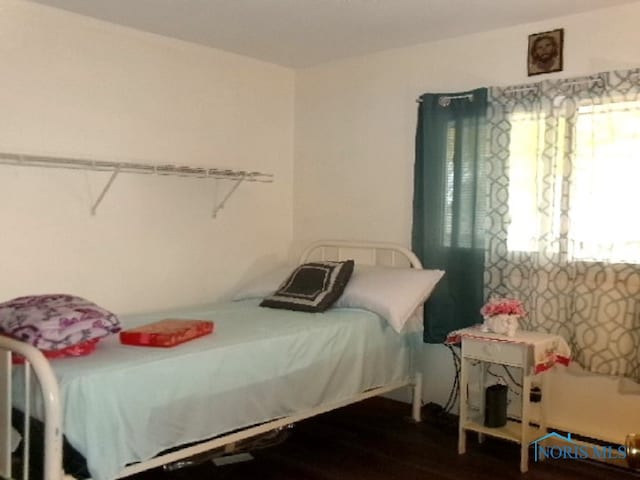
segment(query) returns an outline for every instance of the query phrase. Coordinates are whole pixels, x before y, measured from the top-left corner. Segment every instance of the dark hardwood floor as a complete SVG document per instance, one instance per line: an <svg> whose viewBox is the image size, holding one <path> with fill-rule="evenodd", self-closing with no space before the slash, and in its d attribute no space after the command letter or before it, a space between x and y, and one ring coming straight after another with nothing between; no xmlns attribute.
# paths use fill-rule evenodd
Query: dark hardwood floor
<svg viewBox="0 0 640 480"><path fill-rule="evenodd" d="M640 474L583 460L548 460L542 463L531 462L528 474L519 473L519 449L517 445L489 438L482 444L478 444L474 435L468 435L468 452L464 455L457 455L457 427L455 422L443 420L425 412L425 420L418 425L409 420L410 406L384 398L375 398L301 422L290 431L290 436L281 444L253 452L254 460L216 467L211 461L169 473L158 468L129 478L137 480L245 480L249 479L272 480L342 480L422 479L439 480L465 479L482 480L508 479L547 480L639 480Z"/></svg>

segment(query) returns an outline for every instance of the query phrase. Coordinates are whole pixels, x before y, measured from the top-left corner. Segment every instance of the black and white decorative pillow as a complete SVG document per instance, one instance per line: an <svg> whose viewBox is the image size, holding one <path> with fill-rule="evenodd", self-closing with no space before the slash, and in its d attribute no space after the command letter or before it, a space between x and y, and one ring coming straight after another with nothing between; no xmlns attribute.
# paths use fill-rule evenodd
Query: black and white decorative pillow
<svg viewBox="0 0 640 480"><path fill-rule="evenodd" d="M331 306L340 296L344 290L350 278L354 268L354 260L345 261L327 261L306 263L298 266L280 286L274 294L264 298L260 305L266 307L312 312L322 312Z"/></svg>

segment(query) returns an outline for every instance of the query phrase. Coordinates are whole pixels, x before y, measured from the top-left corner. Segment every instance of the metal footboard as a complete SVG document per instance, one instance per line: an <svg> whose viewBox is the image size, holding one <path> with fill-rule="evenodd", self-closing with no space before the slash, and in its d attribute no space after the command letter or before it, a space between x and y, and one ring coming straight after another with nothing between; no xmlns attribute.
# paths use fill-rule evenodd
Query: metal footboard
<svg viewBox="0 0 640 480"><path fill-rule="evenodd" d="M0 335L0 477L10 479L15 478L12 449L15 432L12 427L12 406L21 409L24 413L21 446L21 474L19 478L26 480L30 478L29 466L30 462L30 455L43 455L43 480L60 480L64 478L62 463L62 427L61 418L62 414L58 384L55 376L47 360L39 350L27 344ZM30 434L31 398L35 395L30 391L33 384L39 385L39 391L42 395L44 434L44 452L30 452ZM14 376L23 376L24 394L24 405L13 405L12 400L13 380ZM24 364L19 368L14 368L12 360L14 355L24 358Z"/></svg>

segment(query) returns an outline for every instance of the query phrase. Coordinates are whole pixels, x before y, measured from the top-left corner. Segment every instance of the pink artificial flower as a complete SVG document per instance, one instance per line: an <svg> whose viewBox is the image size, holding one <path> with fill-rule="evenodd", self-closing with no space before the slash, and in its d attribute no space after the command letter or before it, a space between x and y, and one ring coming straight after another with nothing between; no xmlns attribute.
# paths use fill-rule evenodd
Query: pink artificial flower
<svg viewBox="0 0 640 480"><path fill-rule="evenodd" d="M501 298L493 297L481 308L480 312L483 317L490 317L503 314L512 315L523 317L527 314L520 300L512 298Z"/></svg>

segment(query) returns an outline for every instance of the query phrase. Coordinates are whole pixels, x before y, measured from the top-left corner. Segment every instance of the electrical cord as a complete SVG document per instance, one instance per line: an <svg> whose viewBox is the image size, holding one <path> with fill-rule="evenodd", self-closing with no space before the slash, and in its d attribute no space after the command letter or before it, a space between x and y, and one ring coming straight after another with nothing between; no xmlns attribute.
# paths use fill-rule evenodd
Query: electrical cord
<svg viewBox="0 0 640 480"><path fill-rule="evenodd" d="M459 394L460 382L460 371L461 363L460 356L456 352L452 345L445 345L451 352L455 370L455 375L453 384L447 401L442 410L446 413L451 413L458 399Z"/></svg>
<svg viewBox="0 0 640 480"><path fill-rule="evenodd" d="M509 370L507 366L503 364L502 366L505 371L509 377L512 383L519 388L522 389L522 384L519 384L515 379L512 374Z"/></svg>
<svg viewBox="0 0 640 480"><path fill-rule="evenodd" d="M511 373L505 365L501 365L504 369L512 383L521 390L517 390L511 387L509 383L504 376L495 373L491 371L491 367L486 368L487 373L493 377L500 379L508 388L513 394L517 395L521 395L522 385L517 382L514 378Z"/></svg>

